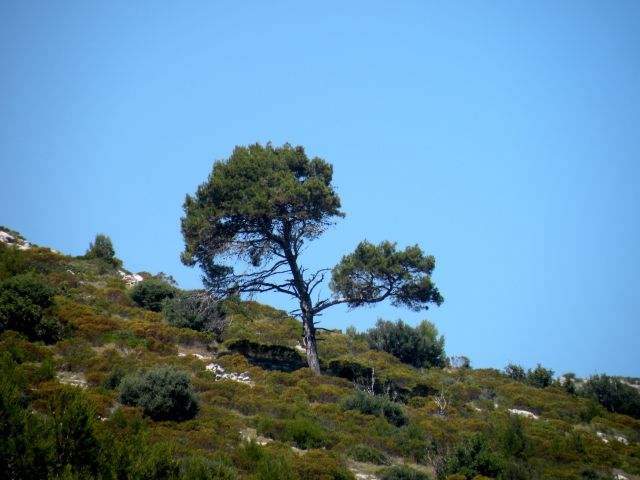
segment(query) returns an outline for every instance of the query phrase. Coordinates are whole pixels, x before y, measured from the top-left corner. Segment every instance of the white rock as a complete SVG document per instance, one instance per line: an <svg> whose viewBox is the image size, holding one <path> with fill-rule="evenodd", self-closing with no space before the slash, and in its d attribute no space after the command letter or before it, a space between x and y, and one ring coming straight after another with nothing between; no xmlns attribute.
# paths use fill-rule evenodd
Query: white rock
<svg viewBox="0 0 640 480"><path fill-rule="evenodd" d="M240 373L240 374L231 372L226 374L223 367L214 363L206 365L205 369L215 374L216 381L225 379L249 385L254 385L250 378L246 372Z"/></svg>
<svg viewBox="0 0 640 480"><path fill-rule="evenodd" d="M608 437L602 432L596 432L596 434L604 443L608 443L610 441L606 438Z"/></svg>
<svg viewBox="0 0 640 480"><path fill-rule="evenodd" d="M518 415L537 420L539 417L533 413L525 410L515 409L509 409L508 411L513 414Z"/></svg>
<svg viewBox="0 0 640 480"><path fill-rule="evenodd" d="M120 269L119 273L122 278L129 287L135 286L137 284L144 280L144 279L141 275L137 274L128 274Z"/></svg>
<svg viewBox="0 0 640 480"><path fill-rule="evenodd" d="M629 477L620 473L616 473L614 478L617 480L629 480Z"/></svg>
<svg viewBox="0 0 640 480"><path fill-rule="evenodd" d="M196 353L191 354L200 360L210 360L213 358L210 356L203 355Z"/></svg>
<svg viewBox="0 0 640 480"><path fill-rule="evenodd" d="M621 435L617 435L613 438L619 442L625 444L623 445L627 445L629 444L628 439Z"/></svg>
<svg viewBox="0 0 640 480"><path fill-rule="evenodd" d="M22 250L26 250L32 247L30 243L23 240L18 239L13 235L8 232L4 231L0 231L0 242L11 245L16 245L18 249Z"/></svg>

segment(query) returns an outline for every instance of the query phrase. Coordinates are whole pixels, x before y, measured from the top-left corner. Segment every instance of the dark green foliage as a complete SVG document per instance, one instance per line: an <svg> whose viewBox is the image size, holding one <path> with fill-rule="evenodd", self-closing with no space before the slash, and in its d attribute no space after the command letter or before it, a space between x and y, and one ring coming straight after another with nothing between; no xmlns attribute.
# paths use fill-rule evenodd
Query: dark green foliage
<svg viewBox="0 0 640 480"><path fill-rule="evenodd" d="M347 410L357 410L364 414L379 416L383 416L389 423L397 427L402 426L408 423L408 418L400 405L390 400L384 396L374 395L369 394L360 390L356 390L355 392L344 400L342 404L343 408Z"/></svg>
<svg viewBox="0 0 640 480"><path fill-rule="evenodd" d="M17 364L8 352L0 353L0 471L8 478L24 479L41 478L46 478L48 466L53 454L53 446L46 433L47 427L40 416L32 415L28 409L27 397L23 394L28 380L17 371Z"/></svg>
<svg viewBox="0 0 640 480"><path fill-rule="evenodd" d="M194 290L192 291L178 291L172 298L168 298L164 301L163 312L169 324L179 328L189 328L200 332L220 334L227 322L222 302L213 300L204 290Z"/></svg>
<svg viewBox="0 0 640 480"><path fill-rule="evenodd" d="M517 415L510 415L507 419L506 425L501 433L501 439L504 451L507 455L517 459L525 459L527 454L527 446L528 442L524 430L524 423L521 417Z"/></svg>
<svg viewBox="0 0 640 480"><path fill-rule="evenodd" d="M592 397L591 397L586 407L579 412L581 422L582 421L588 423L594 418L603 416L604 412L602 407L598 400Z"/></svg>
<svg viewBox="0 0 640 480"><path fill-rule="evenodd" d="M285 457L277 457L265 456L258 464L256 470L256 480L298 480L299 477Z"/></svg>
<svg viewBox="0 0 640 480"><path fill-rule="evenodd" d="M378 465L390 465L390 460L384 453L366 444L357 444L349 449L348 455L355 460L361 462L372 463Z"/></svg>
<svg viewBox="0 0 640 480"><path fill-rule="evenodd" d="M506 375L512 379L519 382L526 383L537 388L545 388L552 385L554 371L543 367L539 363L534 370L529 369L526 371L520 365L514 364L508 364L504 370Z"/></svg>
<svg viewBox="0 0 640 480"><path fill-rule="evenodd" d="M29 261L26 253L16 247L6 246L2 243L0 243L0 281L4 280L10 277L28 272L29 268Z"/></svg>
<svg viewBox="0 0 640 480"><path fill-rule="evenodd" d="M155 479L169 480L178 479L180 472L180 464L174 457L173 449L169 445L162 443L157 443L146 449L143 456L136 458L136 463L132 466L131 477L143 480L157 480Z"/></svg>
<svg viewBox="0 0 640 480"><path fill-rule="evenodd" d="M158 367L144 374L126 377L122 382L120 388L120 400L124 405L135 406L143 408L145 414L154 420L160 421L164 420L183 421L193 418L199 412L199 400L187 374L173 367Z"/></svg>
<svg viewBox="0 0 640 480"><path fill-rule="evenodd" d="M242 443L235 451L234 464L247 473L253 473L255 476L248 477L258 480L298 480L299 478L295 471L294 471L287 455L283 455L282 450L275 452L258 444L254 439ZM280 445L288 451L288 446Z"/></svg>
<svg viewBox="0 0 640 480"><path fill-rule="evenodd" d="M295 458L296 468L299 477L303 480L355 480L355 476L346 468L333 453L325 450L310 450L302 456Z"/></svg>
<svg viewBox="0 0 640 480"><path fill-rule="evenodd" d="M448 467L450 473L457 473L464 474L468 478L472 478L476 475L483 475L489 477L497 477L501 470L501 459L491 448L485 436L481 434L465 437L462 441L456 448Z"/></svg>
<svg viewBox="0 0 640 480"><path fill-rule="evenodd" d="M390 468L386 469L380 478L383 480L429 480L430 478L427 474L411 468L405 465L398 465Z"/></svg>
<svg viewBox="0 0 640 480"><path fill-rule="evenodd" d="M543 368L540 364L537 364L536 369L527 371L527 378L526 380L529 385L539 388L543 388L547 387L551 385L553 380L553 370Z"/></svg>
<svg viewBox="0 0 640 480"><path fill-rule="evenodd" d="M257 443L253 439L243 443L236 452L235 463L248 472L255 472L255 476L256 480L298 480L298 476L293 469L285 456L281 455L275 455Z"/></svg>
<svg viewBox="0 0 640 480"><path fill-rule="evenodd" d="M635 418L640 418L640 392L633 387L624 383L620 380L606 375L594 375L587 380L582 387L581 394L586 397L596 400L609 411L631 416Z"/></svg>
<svg viewBox="0 0 640 480"><path fill-rule="evenodd" d="M298 300L304 333L308 365L316 373L320 373L314 317L327 308L342 303L355 307L390 299L394 305L403 305L415 310L426 309L429 303L439 304L444 300L429 278L436 262L432 256L426 256L417 245L396 253L395 244L383 242L378 247L363 241L353 254L346 256L332 271L333 278L329 286L333 293L333 298L322 299L313 293L324 281L327 269L310 272L300 264L300 254L305 243L318 238L335 219L344 215L340 210L340 200L331 183L333 174L332 166L319 158L308 159L302 147L285 144L281 147L254 145L247 147L236 147L229 160L216 162L207 181L199 186L194 197L187 195L184 205L185 216L180 220L186 247L181 257L184 263L191 266L198 264L204 273L205 285L210 292L220 298L245 292L250 293L273 291L285 294ZM240 270L236 272L232 262L240 259Z"/></svg>
<svg viewBox="0 0 640 480"><path fill-rule="evenodd" d="M373 371L371 367L368 367L354 361L339 359L334 359L329 362L328 369L328 373L348 380L357 384L361 383L364 384L371 381Z"/></svg>
<svg viewBox="0 0 640 480"><path fill-rule="evenodd" d="M50 426L53 436L55 447L54 468L60 473L67 465L72 466L72 470L86 474L95 474L98 469L98 462L100 446L95 431L97 416L93 407L84 397L79 389L75 388L62 389L50 398L47 405L47 412L50 418Z"/></svg>
<svg viewBox="0 0 640 480"><path fill-rule="evenodd" d="M522 366L515 364L508 364L504 370L506 375L510 378L516 381L523 382L526 380L526 372Z"/></svg>
<svg viewBox="0 0 640 480"><path fill-rule="evenodd" d="M327 445L328 438L325 429L316 421L310 418L300 416L289 421L285 424L284 435L285 439L294 443L295 446L302 449L319 448Z"/></svg>
<svg viewBox="0 0 640 480"><path fill-rule="evenodd" d="M126 373L124 369L119 367L117 367L109 373L103 382L103 387L110 390L113 390L117 388L125 377Z"/></svg>
<svg viewBox="0 0 640 480"><path fill-rule="evenodd" d="M90 244L89 248L85 254L85 258L90 259L95 259L99 260L113 268L120 268L122 265L122 261L115 257L115 251L111 239L107 236L103 234L97 234L94 241Z"/></svg>
<svg viewBox="0 0 640 480"><path fill-rule="evenodd" d="M245 356L251 364L260 366L263 368L290 372L305 367L306 364L298 352L292 348L280 345L270 345L262 344L243 339L228 343L228 349L233 352L239 353Z"/></svg>
<svg viewBox="0 0 640 480"><path fill-rule="evenodd" d="M396 251L396 244L388 241L382 242L377 246L363 240L353 253L343 257L339 264L332 271L331 290L338 296L346 298L349 307L358 307L390 297L394 306L405 306L416 311L427 309L430 303L440 304L445 300L431 281L431 275L435 265L435 257L425 255L417 245L408 247L403 251Z"/></svg>
<svg viewBox="0 0 640 480"><path fill-rule="evenodd" d="M186 216L182 218L182 231L187 245L181 259L188 264L201 263L210 283L215 284L222 280L220 273L228 273L227 268L215 263L215 256L227 250L229 240L244 238L253 243L246 248L237 246L237 254L251 265L260 265L271 253L268 249L260 250L258 246L270 244L264 234L279 225L296 225L296 232L309 239L317 237L326 227L332 217L344 215L339 211L341 202L331 186L332 166L319 158L308 159L302 147L292 147L287 144L280 148L255 144L248 147L236 147L228 160L216 162L208 181L199 186L195 197L187 196L184 206ZM273 220L272 226L264 221L268 219Z"/></svg>
<svg viewBox="0 0 640 480"><path fill-rule="evenodd" d="M41 277L35 274L29 273L15 276L0 282L0 331L14 330L23 334L30 340L40 340L50 343L57 341L64 334L64 326L56 320L46 317L45 310L53 305L54 299L54 291L45 284Z"/></svg>
<svg viewBox="0 0 640 480"><path fill-rule="evenodd" d="M446 362L446 357L444 349L444 337L438 337L437 329L431 322L424 320L414 328L406 324L401 320L394 322L379 319L374 328L368 330L367 335L369 344L373 349L386 352L394 356L403 362L419 368L444 367Z"/></svg>
<svg viewBox="0 0 640 480"><path fill-rule="evenodd" d="M560 382L563 389L569 394L573 395L577 393L577 389L575 381L576 380L576 376L573 372L569 372L562 375L561 382Z"/></svg>
<svg viewBox="0 0 640 480"><path fill-rule="evenodd" d="M160 280L146 280L137 284L130 290L129 294L132 300L140 307L156 312L162 311L165 300L172 299L177 293L177 289L165 282Z"/></svg>
<svg viewBox="0 0 640 480"><path fill-rule="evenodd" d="M180 480L234 480L238 478L238 475L234 468L227 462L220 458L213 460L205 457L197 456L182 458Z"/></svg>
<svg viewBox="0 0 640 480"><path fill-rule="evenodd" d="M398 444L403 455L410 458L419 463L427 463L427 453L432 446L432 440L424 429L415 423L411 422L400 434L398 440Z"/></svg>

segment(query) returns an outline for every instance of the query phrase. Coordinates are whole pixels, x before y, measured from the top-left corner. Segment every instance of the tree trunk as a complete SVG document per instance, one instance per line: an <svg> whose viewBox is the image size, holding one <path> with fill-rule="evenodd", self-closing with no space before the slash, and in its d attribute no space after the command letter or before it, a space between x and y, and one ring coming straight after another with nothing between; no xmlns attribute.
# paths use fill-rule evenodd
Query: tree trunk
<svg viewBox="0 0 640 480"><path fill-rule="evenodd" d="M313 320L313 315L308 313L302 315L305 346L308 366L315 374L321 374L319 360L317 352L316 332Z"/></svg>

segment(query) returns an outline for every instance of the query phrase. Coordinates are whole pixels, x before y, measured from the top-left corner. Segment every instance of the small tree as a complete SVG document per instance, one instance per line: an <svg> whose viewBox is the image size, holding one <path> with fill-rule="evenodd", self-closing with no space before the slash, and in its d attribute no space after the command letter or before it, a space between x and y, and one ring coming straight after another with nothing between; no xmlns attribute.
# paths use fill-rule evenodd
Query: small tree
<svg viewBox="0 0 640 480"><path fill-rule="evenodd" d="M32 341L41 340L49 343L57 341L62 334L63 328L57 321L46 317L45 310L54 304L54 291L44 283L41 277L32 273L14 276L0 283L0 332L6 330L14 330L23 334Z"/></svg>
<svg viewBox="0 0 640 480"><path fill-rule="evenodd" d="M551 385L553 381L553 377L554 371L543 367L542 368L541 364L537 364L536 368L532 370L528 370L527 375L527 383L532 386L539 388L545 388Z"/></svg>
<svg viewBox="0 0 640 480"><path fill-rule="evenodd" d="M355 307L377 303L389 299L395 306L403 305L415 310L427 309L430 303L441 304L443 299L430 277L436 263L434 257L425 255L418 246L409 247L403 251L397 251L394 243L384 242L377 246L365 241L359 244L354 253L346 256L331 272L332 279L329 286L334 294L329 298L314 297L316 290L324 281L329 269L311 272L302 265L300 256L306 243L317 238L338 218L343 217L339 198L332 185L333 167L320 158L308 159L302 147L293 147L287 144L279 148L255 144L248 147L236 147L229 160L216 162L207 181L198 187L195 196L187 195L181 225L185 246L181 261L190 266L198 264L204 273L205 285L213 296L221 298L230 294L275 291L297 299L303 326L303 333L309 367L316 373L321 372L317 354L315 317L325 309L340 303ZM231 264L239 259L244 263L238 272Z"/></svg>
<svg viewBox="0 0 640 480"><path fill-rule="evenodd" d="M165 300L163 310L166 320L172 325L181 328L188 328L207 333L221 333L227 322L222 303L213 299L203 290L194 290L192 291L180 291L172 298Z"/></svg>
<svg viewBox="0 0 640 480"><path fill-rule="evenodd" d="M384 351L394 356L404 363L412 365L418 368L444 367L446 363L446 357L444 349L444 337L438 337L438 332L436 328L431 322L424 320L414 328L400 320L393 322L379 319L374 328L368 330L367 335L370 347L376 350Z"/></svg>
<svg viewBox="0 0 640 480"><path fill-rule="evenodd" d="M161 280L146 280L137 284L130 290L129 295L134 302L141 307L156 312L161 312L165 301L174 297L178 291L176 288Z"/></svg>
<svg viewBox="0 0 640 480"><path fill-rule="evenodd" d="M604 374L591 376L584 384L581 391L582 396L596 400L609 411L631 416L635 418L640 418L640 393L633 387L623 382L619 379Z"/></svg>
<svg viewBox="0 0 640 480"><path fill-rule="evenodd" d="M504 370L506 375L512 379L519 382L523 382L526 380L527 376L526 372L522 366L515 364L510 363L506 366Z"/></svg>
<svg viewBox="0 0 640 480"><path fill-rule="evenodd" d="M122 265L122 261L115 257L115 251L111 239L107 236L103 234L97 234L94 241L90 245L85 255L85 258L92 259L98 259L115 268L120 268Z"/></svg>

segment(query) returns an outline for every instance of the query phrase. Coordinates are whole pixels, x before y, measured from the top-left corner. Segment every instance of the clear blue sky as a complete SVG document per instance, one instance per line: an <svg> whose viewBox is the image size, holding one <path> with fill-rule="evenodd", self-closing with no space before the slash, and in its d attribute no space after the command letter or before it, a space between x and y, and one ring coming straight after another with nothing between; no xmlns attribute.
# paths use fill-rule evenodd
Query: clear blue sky
<svg viewBox="0 0 640 480"><path fill-rule="evenodd" d="M227 158L236 144L290 142L332 163L346 218L309 248L305 261L314 267L332 266L361 240L396 240L400 247L417 243L438 259L434 279L447 300L442 307L417 314L388 306L352 311L336 309L324 313L322 327L367 329L380 317L415 322L429 317L447 338L447 353L469 356L474 366L503 368L509 361L533 368L538 361L559 373L640 375L640 10L639 1L506 1L304 2L220 1L154 2L18 1L0 1L0 223L23 233L30 241L80 256L98 231L109 235L129 271L169 272L186 288L200 287L199 273L178 263L183 244L179 228L182 201L208 176L214 160ZM265 301L287 309L278 296Z"/></svg>

